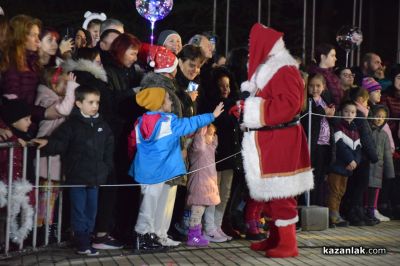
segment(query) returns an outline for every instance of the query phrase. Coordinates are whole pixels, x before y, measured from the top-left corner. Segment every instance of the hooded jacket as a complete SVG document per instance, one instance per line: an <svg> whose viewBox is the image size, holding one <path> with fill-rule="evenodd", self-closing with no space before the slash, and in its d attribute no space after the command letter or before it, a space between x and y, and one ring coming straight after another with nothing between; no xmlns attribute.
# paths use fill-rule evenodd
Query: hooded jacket
<svg viewBox="0 0 400 266"><path fill-rule="evenodd" d="M370 165L369 183L369 187L380 188L382 187L382 178L394 178L395 174L392 155L389 138L387 134L384 130L385 123L379 127L375 126L373 122L375 120L370 120L370 123L372 131L372 138L376 145L376 151L378 158L378 162ZM388 110L386 106L382 105L376 105L371 108L370 116L374 117L378 110L384 109L388 115Z"/></svg>
<svg viewBox="0 0 400 266"><path fill-rule="evenodd" d="M209 124L215 120L213 114L207 114L185 118L179 118L175 115L170 113L156 112L148 112L139 118L135 127L134 136L136 143L131 143L131 145L136 145L136 155L129 171L129 175L133 177L139 184L155 184L167 181L181 175L186 174L186 168L181 154L180 137L193 133L199 128Z"/></svg>

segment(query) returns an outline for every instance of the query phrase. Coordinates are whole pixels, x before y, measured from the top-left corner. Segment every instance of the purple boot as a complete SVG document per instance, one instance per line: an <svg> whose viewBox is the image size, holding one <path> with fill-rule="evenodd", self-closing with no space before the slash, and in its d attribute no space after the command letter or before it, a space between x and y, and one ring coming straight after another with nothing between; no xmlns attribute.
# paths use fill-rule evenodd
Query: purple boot
<svg viewBox="0 0 400 266"><path fill-rule="evenodd" d="M202 236L201 227L200 223L199 225L194 226L189 228L188 237L188 239L186 243L189 246L194 246L201 247L208 246L209 242L209 241Z"/></svg>

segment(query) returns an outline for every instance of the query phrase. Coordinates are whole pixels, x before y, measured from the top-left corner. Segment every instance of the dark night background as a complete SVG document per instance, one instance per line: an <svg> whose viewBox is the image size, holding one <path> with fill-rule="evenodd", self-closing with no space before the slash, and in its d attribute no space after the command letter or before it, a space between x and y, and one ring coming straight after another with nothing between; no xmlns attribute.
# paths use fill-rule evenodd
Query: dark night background
<svg viewBox="0 0 400 266"><path fill-rule="evenodd" d="M22 13L40 18L46 26L51 26L62 31L68 26L77 27L82 25L84 12L88 10L95 12L103 12L109 17L117 18L124 22L126 30L134 34L146 42L149 38L150 32L149 23L137 13L134 0L71 0L67 1L59 0L0 0L0 4L8 17ZM392 63L396 61L397 45L397 35L399 4L400 0L364 0L362 29L364 36L364 41L361 46L361 54L372 51L378 53L386 63ZM212 30L213 0L175 0L171 13L163 20L156 22L155 36L164 29L173 29L180 33L185 44L193 34ZM342 25L352 25L352 16L353 0L316 0L316 19L315 44L322 42L328 42L336 45L336 33ZM285 38L288 48L295 54L301 56L302 36L303 0L271 0L271 26L285 33ZM252 24L257 21L258 0L231 0L230 23L230 40L229 48L247 45L249 31ZM221 53L225 52L225 34L226 0L217 0L217 34L221 38L217 49ZM309 61L311 45L311 19L312 1L307 1L308 6L307 27L307 58ZM261 22L267 24L267 1L262 1L262 11ZM344 51L338 48L338 65L344 65Z"/></svg>

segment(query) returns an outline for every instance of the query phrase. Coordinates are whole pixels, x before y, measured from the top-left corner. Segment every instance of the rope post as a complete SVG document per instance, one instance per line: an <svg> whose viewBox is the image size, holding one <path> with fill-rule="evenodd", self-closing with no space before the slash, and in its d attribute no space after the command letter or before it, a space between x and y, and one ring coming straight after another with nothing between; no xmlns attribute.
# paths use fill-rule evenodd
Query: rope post
<svg viewBox="0 0 400 266"><path fill-rule="evenodd" d="M313 99L311 98L309 98L308 107L308 146L310 155L311 157L311 132L312 114L312 103ZM310 192L308 189L305 193L306 201L306 206L309 207L310 205Z"/></svg>

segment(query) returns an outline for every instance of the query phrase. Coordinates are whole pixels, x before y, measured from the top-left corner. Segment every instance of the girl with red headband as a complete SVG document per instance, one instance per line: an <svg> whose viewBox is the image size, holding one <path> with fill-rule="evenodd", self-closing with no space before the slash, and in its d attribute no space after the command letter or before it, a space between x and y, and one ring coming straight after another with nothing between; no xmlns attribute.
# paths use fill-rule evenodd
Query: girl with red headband
<svg viewBox="0 0 400 266"><path fill-rule="evenodd" d="M45 108L53 107L58 115L54 120L43 120L40 122L37 137L49 136L65 119L70 113L74 105L75 99L75 89L80 85L75 82L76 79L73 73L66 74L61 67L55 68L48 68L44 70L42 77L42 81L38 88L35 104ZM47 191L42 187L39 192L39 205L37 223L39 229L38 242L39 244L43 243L45 232L45 223L47 208L47 200L50 201L50 212L48 216L48 223L50 227L50 241L55 240L56 232L56 225L53 220L54 212L54 206L59 193L58 188L51 188L50 197L47 199ZM54 156L42 157L40 163L40 185L51 185L49 186L59 185L61 177L61 164L60 155ZM50 162L50 166L49 173L47 166Z"/></svg>

